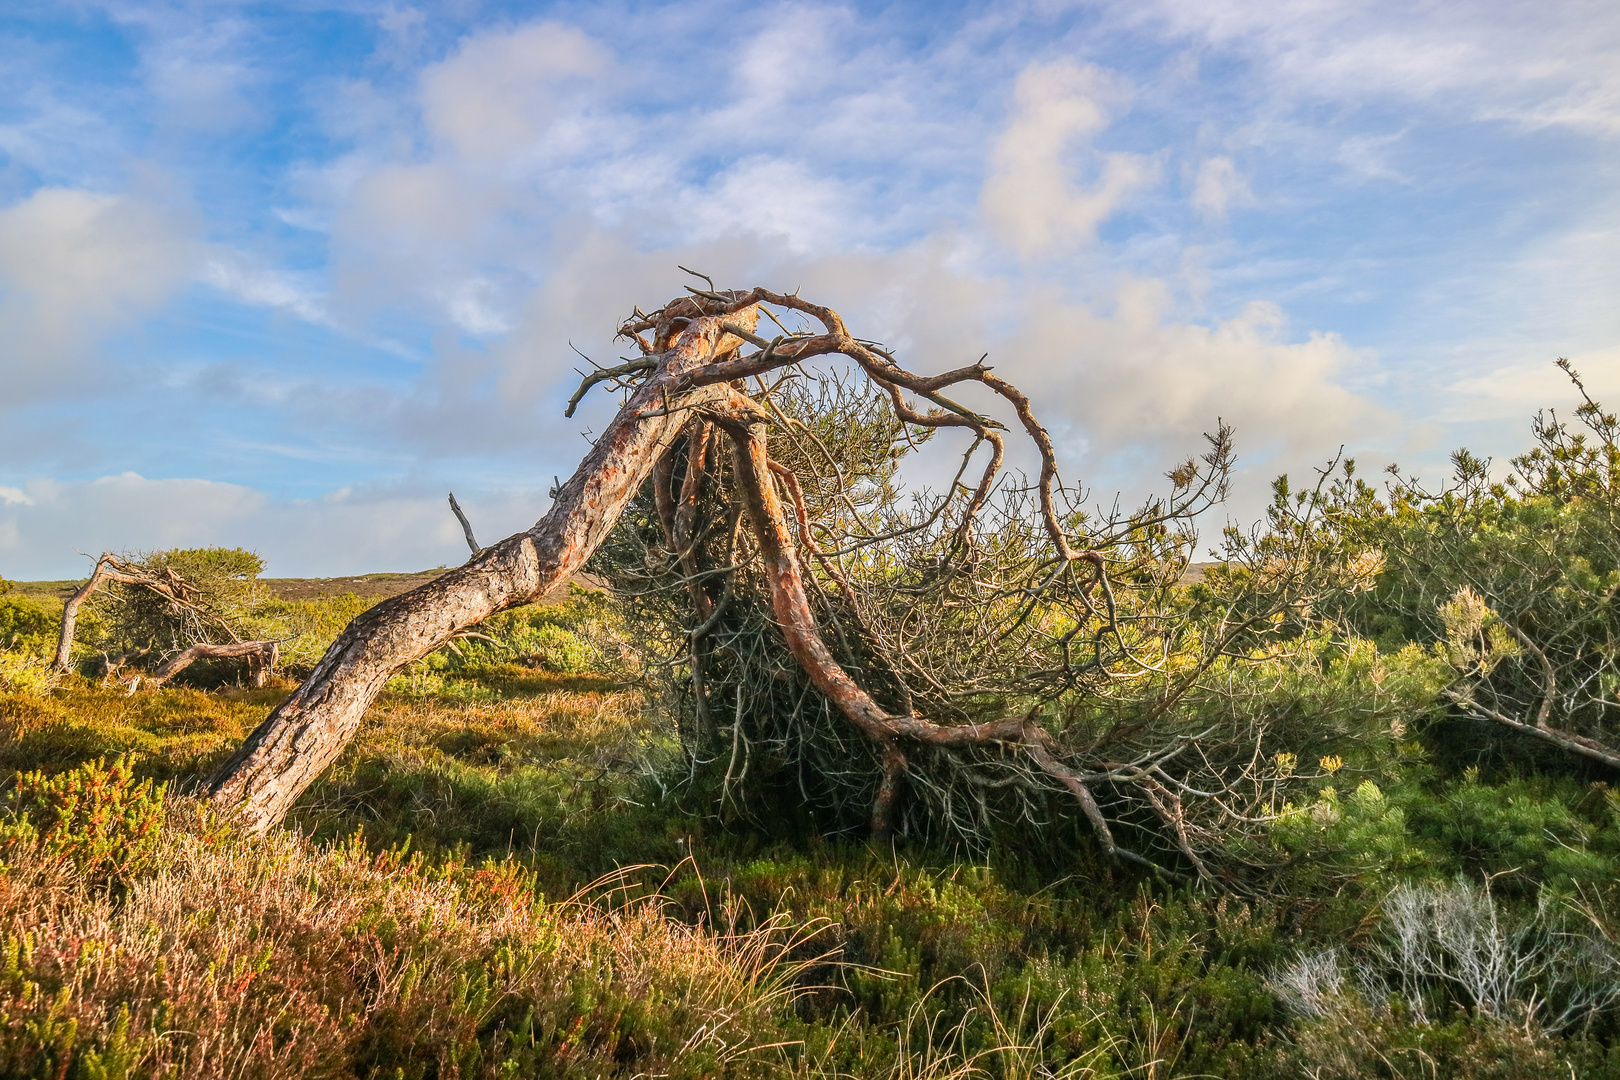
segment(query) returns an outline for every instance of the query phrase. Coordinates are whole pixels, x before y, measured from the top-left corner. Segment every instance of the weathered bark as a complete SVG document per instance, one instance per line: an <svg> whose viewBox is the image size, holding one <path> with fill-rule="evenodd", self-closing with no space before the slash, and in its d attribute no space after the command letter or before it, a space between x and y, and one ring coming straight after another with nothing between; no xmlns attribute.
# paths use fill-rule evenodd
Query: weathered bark
<svg viewBox="0 0 1620 1080"><path fill-rule="evenodd" d="M197 643L172 658L159 667L148 680L149 687L161 685L198 660L210 658L248 658L251 683L256 688L262 688L279 659L279 644L274 641L250 641L222 644Z"/></svg>
<svg viewBox="0 0 1620 1080"><path fill-rule="evenodd" d="M298 796L338 757L359 726L364 713L393 673L447 643L454 635L499 611L537 599L580 568L681 432L692 411L727 392L718 380L729 372L721 361L743 344L728 328L751 332L758 312L740 296L726 311L725 324L688 300L667 307L665 322L680 331L672 346L665 338L653 344L663 350L641 367L652 370L595 443L573 476L557 490L551 510L533 527L482 550L463 566L363 613L338 637L303 684L257 728L209 782L210 795L217 804L239 811L248 827L263 831L278 824Z"/></svg>

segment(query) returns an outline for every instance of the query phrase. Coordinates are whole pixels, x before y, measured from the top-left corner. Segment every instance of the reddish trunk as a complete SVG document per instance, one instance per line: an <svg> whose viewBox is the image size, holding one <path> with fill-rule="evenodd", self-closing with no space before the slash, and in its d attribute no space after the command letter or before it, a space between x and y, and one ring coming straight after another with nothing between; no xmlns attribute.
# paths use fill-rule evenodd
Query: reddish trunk
<svg viewBox="0 0 1620 1080"><path fill-rule="evenodd" d="M1111 855L1130 855L1119 849L1083 775L1059 763L1048 750L1044 732L1025 718L1009 718L981 724L943 725L912 714L890 715L836 662L815 623L784 508L775 488L765 440L766 415L749 399L735 392L709 413L734 441L737 483L758 542L770 588L776 622L793 657L810 680L848 720L880 747L881 778L874 802L871 824L874 835L887 835L893 824L893 812L907 763L900 741L909 740L936 746L963 746L1001 742L1023 746L1037 765L1064 785L1080 804L1104 849Z"/></svg>

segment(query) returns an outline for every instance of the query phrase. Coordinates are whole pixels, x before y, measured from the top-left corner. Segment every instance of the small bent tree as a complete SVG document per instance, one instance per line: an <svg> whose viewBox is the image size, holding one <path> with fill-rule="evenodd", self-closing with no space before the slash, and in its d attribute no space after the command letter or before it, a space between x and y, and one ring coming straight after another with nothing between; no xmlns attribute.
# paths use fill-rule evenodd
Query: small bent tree
<svg viewBox="0 0 1620 1080"><path fill-rule="evenodd" d="M256 731L212 780L213 797L268 828L340 752L389 675L492 613L536 599L606 545L592 566L653 621L659 667L683 697L683 734L694 755L725 756L725 786L738 780L762 753L817 773L816 790L859 812L874 834L935 825L972 838L996 815L1033 813L1054 792L1077 807L1108 856L1203 877L1227 827L1253 819L1275 785L1257 730L1200 730L1181 719L1178 704L1221 664L1263 653L1326 591L1358 580L1358 566L1337 525L1348 504L1343 481L1277 501L1269 530L1251 537L1228 530L1225 567L1194 596L1182 586L1194 545L1193 519L1224 496L1233 453L1226 428L1209 438L1208 452L1171 472L1169 493L1134 512L1087 516L1079 492L1060 483L1052 443L1025 395L981 362L933 376L913 375L879 345L853 337L836 311L767 290L720 292L709 288L629 319L619 331L642 355L586 376L568 411L603 381L625 391L624 404L535 527L481 550L462 567L362 614L334 643L307 681ZM963 439L949 483L936 493L900 490L896 463L933 436ZM1015 437L1041 466L1033 483L1005 467ZM1162 855L1119 842L1120 823L1157 840ZM955 400L976 390L1010 425ZM805 367L815 357L841 358L829 372ZM758 334L762 314L780 332Z"/></svg>
<svg viewBox="0 0 1620 1080"><path fill-rule="evenodd" d="M61 671L71 670L79 613L86 603L101 604L120 655L106 657L106 674L111 676L132 663L144 662L148 669L140 677L150 686L161 685L201 659L244 659L253 685L262 688L281 655L278 641L245 638L246 614L255 593L255 579L264 566L258 555L238 549L209 548L130 555L102 553L89 576L64 602L54 666Z"/></svg>

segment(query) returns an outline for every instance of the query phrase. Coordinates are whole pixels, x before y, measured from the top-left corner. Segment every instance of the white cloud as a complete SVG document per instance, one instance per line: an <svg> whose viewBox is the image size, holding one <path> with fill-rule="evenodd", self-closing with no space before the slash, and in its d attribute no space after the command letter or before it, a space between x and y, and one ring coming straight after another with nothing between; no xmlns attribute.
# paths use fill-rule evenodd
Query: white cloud
<svg viewBox="0 0 1620 1080"><path fill-rule="evenodd" d="M1347 374L1371 362L1334 334L1311 334L1305 341L1290 341L1285 334L1286 318L1275 305L1253 302L1234 317L1206 326L1176 320L1162 282L1131 282L1118 291L1113 312L1104 315L1040 289L1030 294L1019 331L991 356L1002 357L1003 370L1022 381L1054 423L1084 437L1086 447L1097 454L1147 450L1147 457L1163 456L1192 432L1213 429L1220 418L1235 426L1240 446L1251 459L1258 453L1283 461L1318 458L1343 442L1364 442L1388 431L1392 418L1341 383Z"/></svg>
<svg viewBox="0 0 1620 1080"><path fill-rule="evenodd" d="M226 40L165 39L146 52L144 60L150 90L162 104L161 115L165 123L181 126L205 133L217 133L227 131L256 119L260 115L242 91L251 74L226 53L229 35L222 35Z"/></svg>
<svg viewBox="0 0 1620 1080"><path fill-rule="evenodd" d="M562 114L561 100L571 85L603 74L609 65L608 54L576 28L553 22L540 22L509 31L486 33L465 40L455 55L425 71L422 77L423 120L430 134L452 147L463 160L482 167L528 157Z"/></svg>
<svg viewBox="0 0 1620 1080"><path fill-rule="evenodd" d="M437 318L454 322L454 297L461 284L489 262L500 262L498 247L514 240L510 232L499 229L501 211L510 204L510 194L485 184L468 182L448 161L381 163L356 180L336 217L331 238L334 302L342 312L362 317L375 309L396 305L414 307L424 300L433 304Z"/></svg>
<svg viewBox="0 0 1620 1080"><path fill-rule="evenodd" d="M816 173L804 163L767 155L750 155L725 170L711 189L684 192L691 209L687 218L690 239L749 234L784 242L794 254L845 249L857 238L866 220L864 209L848 198L844 185Z"/></svg>
<svg viewBox="0 0 1620 1080"><path fill-rule="evenodd" d="M1109 5L1116 18L1127 24L1158 23L1177 36L1199 37L1214 47L1255 58L1286 95L1354 100L1388 96L1424 101L1482 120L1505 120L1531 127L1562 126L1610 137L1620 135L1620 23L1602 3L1536 5L1450 0L1416 5L1398 0L1282 0L1264 5L1238 0L1207 0L1194 4L1171 0Z"/></svg>
<svg viewBox="0 0 1620 1080"><path fill-rule="evenodd" d="M294 274L265 266L239 252L219 247L211 253L202 267L201 280L245 304L279 309L311 323L331 324L322 297L314 285Z"/></svg>
<svg viewBox="0 0 1620 1080"><path fill-rule="evenodd" d="M491 336L506 333L511 329L511 322L500 312L498 290L494 283L482 277L475 276L455 285L444 298L450 317L456 325L469 334L477 336Z"/></svg>
<svg viewBox="0 0 1620 1080"><path fill-rule="evenodd" d="M1507 364L1477 375L1462 378L1453 383L1442 415L1454 422L1493 420L1523 421L1539 409L1552 406L1570 418L1581 400L1566 374L1548 359ZM1588 393L1608 408L1620 407L1620 345L1576 353L1569 358L1585 384Z"/></svg>
<svg viewBox="0 0 1620 1080"><path fill-rule="evenodd" d="M132 326L164 303L192 274L198 254L187 223L175 213L132 196L115 196L70 189L44 188L0 212L0 372L7 389L0 406L16 406L35 393L63 388L80 375L96 342L109 333Z"/></svg>
<svg viewBox="0 0 1620 1080"><path fill-rule="evenodd" d="M1036 255L1091 240L1098 226L1115 212L1131 194L1157 180L1157 169L1151 160L1133 153L1086 154L1090 140L1107 127L1109 108L1119 106L1128 95L1123 82L1098 67L1063 61L1030 64L1019 76L1015 90L1015 113L992 150L981 204L990 223L1022 256ZM1087 187L1076 182L1074 165L1077 158L1097 160L1097 179Z"/></svg>
<svg viewBox="0 0 1620 1080"><path fill-rule="evenodd" d="M1206 159L1201 163L1196 176L1192 201L1195 208L1208 220L1224 220L1232 206L1254 206L1255 199L1245 180L1238 172L1230 157L1221 155Z"/></svg>

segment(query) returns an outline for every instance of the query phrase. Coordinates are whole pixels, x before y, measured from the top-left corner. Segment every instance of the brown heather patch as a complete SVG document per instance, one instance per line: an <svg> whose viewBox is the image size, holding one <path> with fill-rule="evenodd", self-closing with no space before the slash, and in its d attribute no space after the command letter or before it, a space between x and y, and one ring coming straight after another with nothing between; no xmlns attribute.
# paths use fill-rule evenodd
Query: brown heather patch
<svg viewBox="0 0 1620 1080"><path fill-rule="evenodd" d="M805 938L777 920L749 933L716 932L667 919L655 900L611 908L579 901L550 906L536 900L527 877L512 864L440 864L369 850L357 840L320 846L285 833L265 839L230 838L186 803L177 803L150 872L113 892L90 885L59 860L17 857L0 877L0 1075L113 1075L133 1077L502 1076L758 1075L780 1056L751 1049L781 1039L776 1014L790 1001L796 968L783 958Z"/></svg>
<svg viewBox="0 0 1620 1080"><path fill-rule="evenodd" d="M185 687L126 693L123 688L104 687L92 681L69 676L60 687L46 694L0 693L0 770L42 769L48 772L63 770L96 757L132 752L141 755L141 773L165 779L181 777L211 768L261 720L270 703L287 693L286 688L209 694Z"/></svg>

